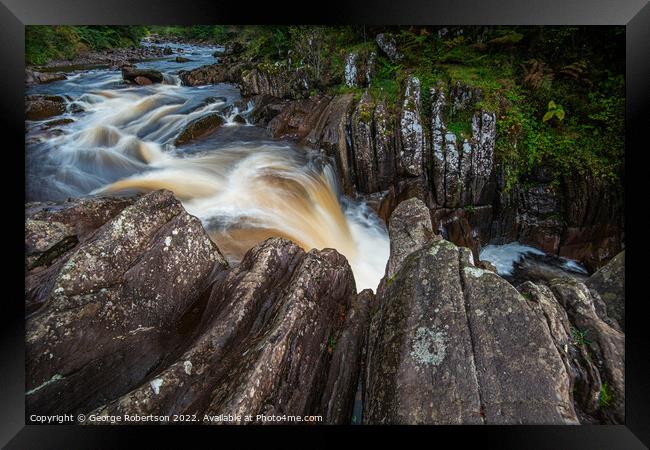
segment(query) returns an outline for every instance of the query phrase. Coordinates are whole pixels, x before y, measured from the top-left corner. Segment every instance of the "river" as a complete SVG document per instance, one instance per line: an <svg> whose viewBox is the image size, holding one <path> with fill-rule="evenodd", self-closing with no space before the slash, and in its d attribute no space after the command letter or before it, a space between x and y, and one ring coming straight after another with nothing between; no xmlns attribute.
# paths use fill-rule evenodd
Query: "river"
<svg viewBox="0 0 650 450"><path fill-rule="evenodd" d="M366 204L342 196L333 163L316 150L300 147L291 142L272 139L264 128L234 120L238 114L245 119L251 107L244 103L236 86L223 84L194 87L181 86L178 72L213 63L216 48L179 44L159 44L174 48L176 54L160 59L138 63L135 67L159 70L165 75L164 83L144 86L126 85L118 70L91 68L70 73L67 80L28 87L27 94L65 95L69 113L53 119L72 119L70 123L59 123L54 129L43 126L50 120L26 122L26 201L60 201L68 198L98 195L125 195L164 188L173 191L189 213L199 218L210 236L231 263L237 264L248 249L268 237L281 236L292 240L305 249L335 248L347 258L353 270L358 291L367 288L375 289L384 273L389 253L389 242L385 226ZM210 136L178 148L172 143L189 122L213 112L221 115L226 123ZM173 61L178 54L190 58L188 62L180 63Z"/></svg>

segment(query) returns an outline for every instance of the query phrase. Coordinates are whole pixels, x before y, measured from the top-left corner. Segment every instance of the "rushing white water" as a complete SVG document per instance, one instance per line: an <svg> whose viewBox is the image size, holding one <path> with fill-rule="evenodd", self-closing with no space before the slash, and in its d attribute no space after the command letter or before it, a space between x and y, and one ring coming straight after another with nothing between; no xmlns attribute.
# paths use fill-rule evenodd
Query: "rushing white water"
<svg viewBox="0 0 650 450"><path fill-rule="evenodd" d="M503 245L487 245L480 250L480 259L491 263L496 267L498 275L509 276L513 275L515 264L520 262L528 256L533 255L550 257L546 253L536 248L522 244L518 242L513 242ZM567 272L572 272L587 275L588 271L576 261L570 259L558 257L552 257L557 261L557 265Z"/></svg>
<svg viewBox="0 0 650 450"><path fill-rule="evenodd" d="M496 268L499 275L512 275L514 268L514 264L519 261L527 254L533 254L544 255L545 253L540 250L529 246L523 245L518 242L513 242L503 245L487 245L480 250L480 259L492 263Z"/></svg>
<svg viewBox="0 0 650 450"><path fill-rule="evenodd" d="M353 201L340 195L336 177L330 162L317 152L296 147L286 142L270 140L262 129L232 120L238 114L245 116L252 106L241 104L238 90L229 84L195 88L180 86L176 73L166 73L164 84L133 87L124 87L119 72L104 71L80 72L62 82L53 83L46 92L70 95L70 104L85 112L67 115L75 121L59 126L62 134L54 135L38 123L28 123L28 196L33 200L51 200L97 194L143 192L164 188L172 190L190 213L200 218L209 234L230 261L238 262L247 250L265 238L276 236L289 238L305 249L334 248L346 256L353 270L358 291L365 288L375 289L384 272L389 253L389 243L385 226L365 204ZM216 112L224 118L225 124L210 136L180 148L173 146L174 140L187 124L204 115Z"/></svg>

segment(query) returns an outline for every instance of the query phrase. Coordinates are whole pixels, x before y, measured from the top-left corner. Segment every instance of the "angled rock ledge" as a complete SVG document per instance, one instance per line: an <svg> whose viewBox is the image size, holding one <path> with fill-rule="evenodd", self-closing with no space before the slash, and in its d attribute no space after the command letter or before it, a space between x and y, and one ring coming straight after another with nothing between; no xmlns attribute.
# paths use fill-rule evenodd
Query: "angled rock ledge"
<svg viewBox="0 0 650 450"><path fill-rule="evenodd" d="M499 424L516 423L539 424L578 423L570 395L569 377L546 325L513 287L496 274L476 267L472 264L470 251L442 240L431 242L410 255L399 270L378 295L378 309L371 320L365 386L364 423L418 424Z"/></svg>

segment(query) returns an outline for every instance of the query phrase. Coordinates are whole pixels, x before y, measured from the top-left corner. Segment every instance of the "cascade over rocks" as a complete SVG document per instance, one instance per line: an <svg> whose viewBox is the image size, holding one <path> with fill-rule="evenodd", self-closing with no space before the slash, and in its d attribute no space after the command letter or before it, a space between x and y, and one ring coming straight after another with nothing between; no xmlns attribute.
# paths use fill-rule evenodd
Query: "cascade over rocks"
<svg viewBox="0 0 650 450"><path fill-rule="evenodd" d="M367 90L357 102L350 93L332 97L323 95L297 100L281 100L266 92L253 97L256 106L250 116L258 123L266 124L274 137L289 138L322 150L336 162L337 171L346 194L363 193L385 220L400 201L417 196L431 208L435 219L434 229L452 227L444 232L457 244L470 247L477 257L481 245L518 240L553 254L579 260L591 271L600 267L622 249L622 224L618 223L622 206L618 194L592 181L583 182L567 179L562 191L545 180L524 188L514 187L506 191L504 168L495 163L496 113L475 107L482 97L481 90L457 82L451 87L441 82L430 89L431 117L427 121L422 114L420 79L411 75L406 81L401 106L390 112L385 103L373 98ZM462 139L447 129L448 117L459 112L471 116L470 134ZM467 222L457 216L465 209Z"/></svg>
<svg viewBox="0 0 650 450"><path fill-rule="evenodd" d="M370 307L375 297L369 289L357 295L352 271L345 258L333 249L304 251L288 240L272 237L250 250L236 268L230 269L216 246L210 241L199 220L187 214L171 192L162 190L134 198L103 197L57 203L34 203L26 205L26 239L28 278L39 276L39 289L28 281L27 350L27 411L43 413L83 412L151 414L198 413L217 415L224 413L323 415L326 423L350 423L361 369Z"/></svg>
<svg viewBox="0 0 650 450"><path fill-rule="evenodd" d="M188 214L171 192L163 190L133 197L104 197L26 204L26 410L39 413L160 414L260 414L323 415L325 423L349 424L359 384L363 393L363 422L373 424L540 424L625 423L624 375L625 311L622 193L588 175L555 181L540 167L523 186L506 186L506 168L495 160L497 114L484 105L482 89L461 82L429 84L411 73L403 81L395 101L373 97L372 81L378 50L395 62L402 60L397 36L386 33L376 36L377 50L357 50L346 55L343 72L313 80L305 70L293 70L290 63L260 64L237 57L244 49L233 45L218 53L219 63L178 73L184 86L235 82L254 110L231 120L264 125L274 138L287 138L320 150L334 161L344 194L366 201L389 226L390 256L376 294L369 290L358 293L347 259L333 249L305 251L288 239L269 238L248 251L239 265L230 267L197 218ZM553 254L578 259L596 274L582 280L546 276L514 287L478 258L481 245L514 240L533 245ZM76 110L68 96L28 96L27 120L41 120ZM179 147L211 133L225 123L222 116L213 112L188 123L174 142ZM117 59L125 82L146 85L165 81L160 71L138 69ZM355 93L309 95L333 80L344 83ZM61 79L58 74L26 72L27 83L43 83ZM55 127L73 119L59 118L36 126ZM169 46L159 54L175 53ZM189 61L181 56L166 61Z"/></svg>

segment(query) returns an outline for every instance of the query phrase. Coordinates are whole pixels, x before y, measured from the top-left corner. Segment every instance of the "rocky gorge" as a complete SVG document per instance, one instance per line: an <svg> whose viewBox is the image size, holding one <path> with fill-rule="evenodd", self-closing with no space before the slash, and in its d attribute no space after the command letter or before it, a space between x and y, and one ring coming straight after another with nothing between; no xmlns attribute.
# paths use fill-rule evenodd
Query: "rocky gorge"
<svg viewBox="0 0 650 450"><path fill-rule="evenodd" d="M452 85L440 82L428 92L429 105L423 105L421 82L416 75L406 79L400 101L395 106L374 99L367 89L358 100L353 94L329 95L310 95L309 79L303 74L281 66L256 65L242 61L231 55L212 65L180 73L182 83L189 86L226 82L234 83L256 104L251 116L254 123L265 126L274 137L291 139L322 150L335 161L345 194L363 196L385 221L400 201L412 197L420 198L432 211L436 229L440 228L455 243L472 248L477 259L480 247L489 242L520 241L556 255L578 260L592 271L602 266L624 248L623 191L605 182L589 177L565 177L559 187L541 166L533 175L529 186L515 186L506 190L504 168L495 158L497 113L480 109L481 90L458 82ZM471 131L462 141L447 128L447 117L462 112L470 115ZM350 57L347 72L362 73L367 62ZM368 81L353 79L352 83L363 87ZM422 113L425 106L431 115L427 117ZM365 68L371 78L371 69Z"/></svg>
<svg viewBox="0 0 650 450"><path fill-rule="evenodd" d="M101 417L124 414L189 415L199 422L212 414L321 415L325 423L351 423L357 386L362 383L363 423L423 424L574 423L621 423L624 419L624 334L614 316L624 308L624 297L612 272L623 270L623 254L583 283L570 278L556 279L549 285L526 282L516 288L494 272L475 266L471 251L443 239L433 231L426 205L416 198L401 203L390 218L390 238L396 245L376 294L369 290L358 292L347 260L334 249L304 251L287 239L271 238L252 248L237 267L230 267L196 219L188 215L170 191L157 191L135 198L101 198L54 204L28 204L27 211L27 403L28 410L44 413L83 412Z"/></svg>
<svg viewBox="0 0 650 450"><path fill-rule="evenodd" d="M232 44L209 51L184 48L149 64L123 63L117 73L90 75L91 91L65 93L76 74L57 79L31 74L27 82L49 87L34 90L27 99L28 147L47 142L49 153L62 148L61 159L75 165L76 172L56 178L60 196L45 200L39 190L25 206L26 408L41 414L84 413L96 424L123 415L182 415L197 423L232 423L219 415L321 417L326 424L545 424L624 423L625 263L622 193L596 177L564 176L559 184L540 165L525 185L508 185L507 166L496 150L501 109L485 104L486 92L470 83L427 80L413 72L404 77L394 102L370 88L378 70L377 57L399 62L405 57L395 36L380 32L370 46L347 54L340 77L347 90L335 93L323 88L312 72L248 59L242 47ZM515 280L500 275L490 262L480 260L483 246L515 241L535 247L550 255L579 261L590 272L582 278L560 275ZM386 258L367 250L386 244ZM103 124L87 132L86 117ZM120 112L104 116L103 101ZM153 39L162 49L182 45ZM467 121L462 132L457 131L458 116ZM184 103L177 98L204 93ZM235 423L269 423L239 418Z"/></svg>

